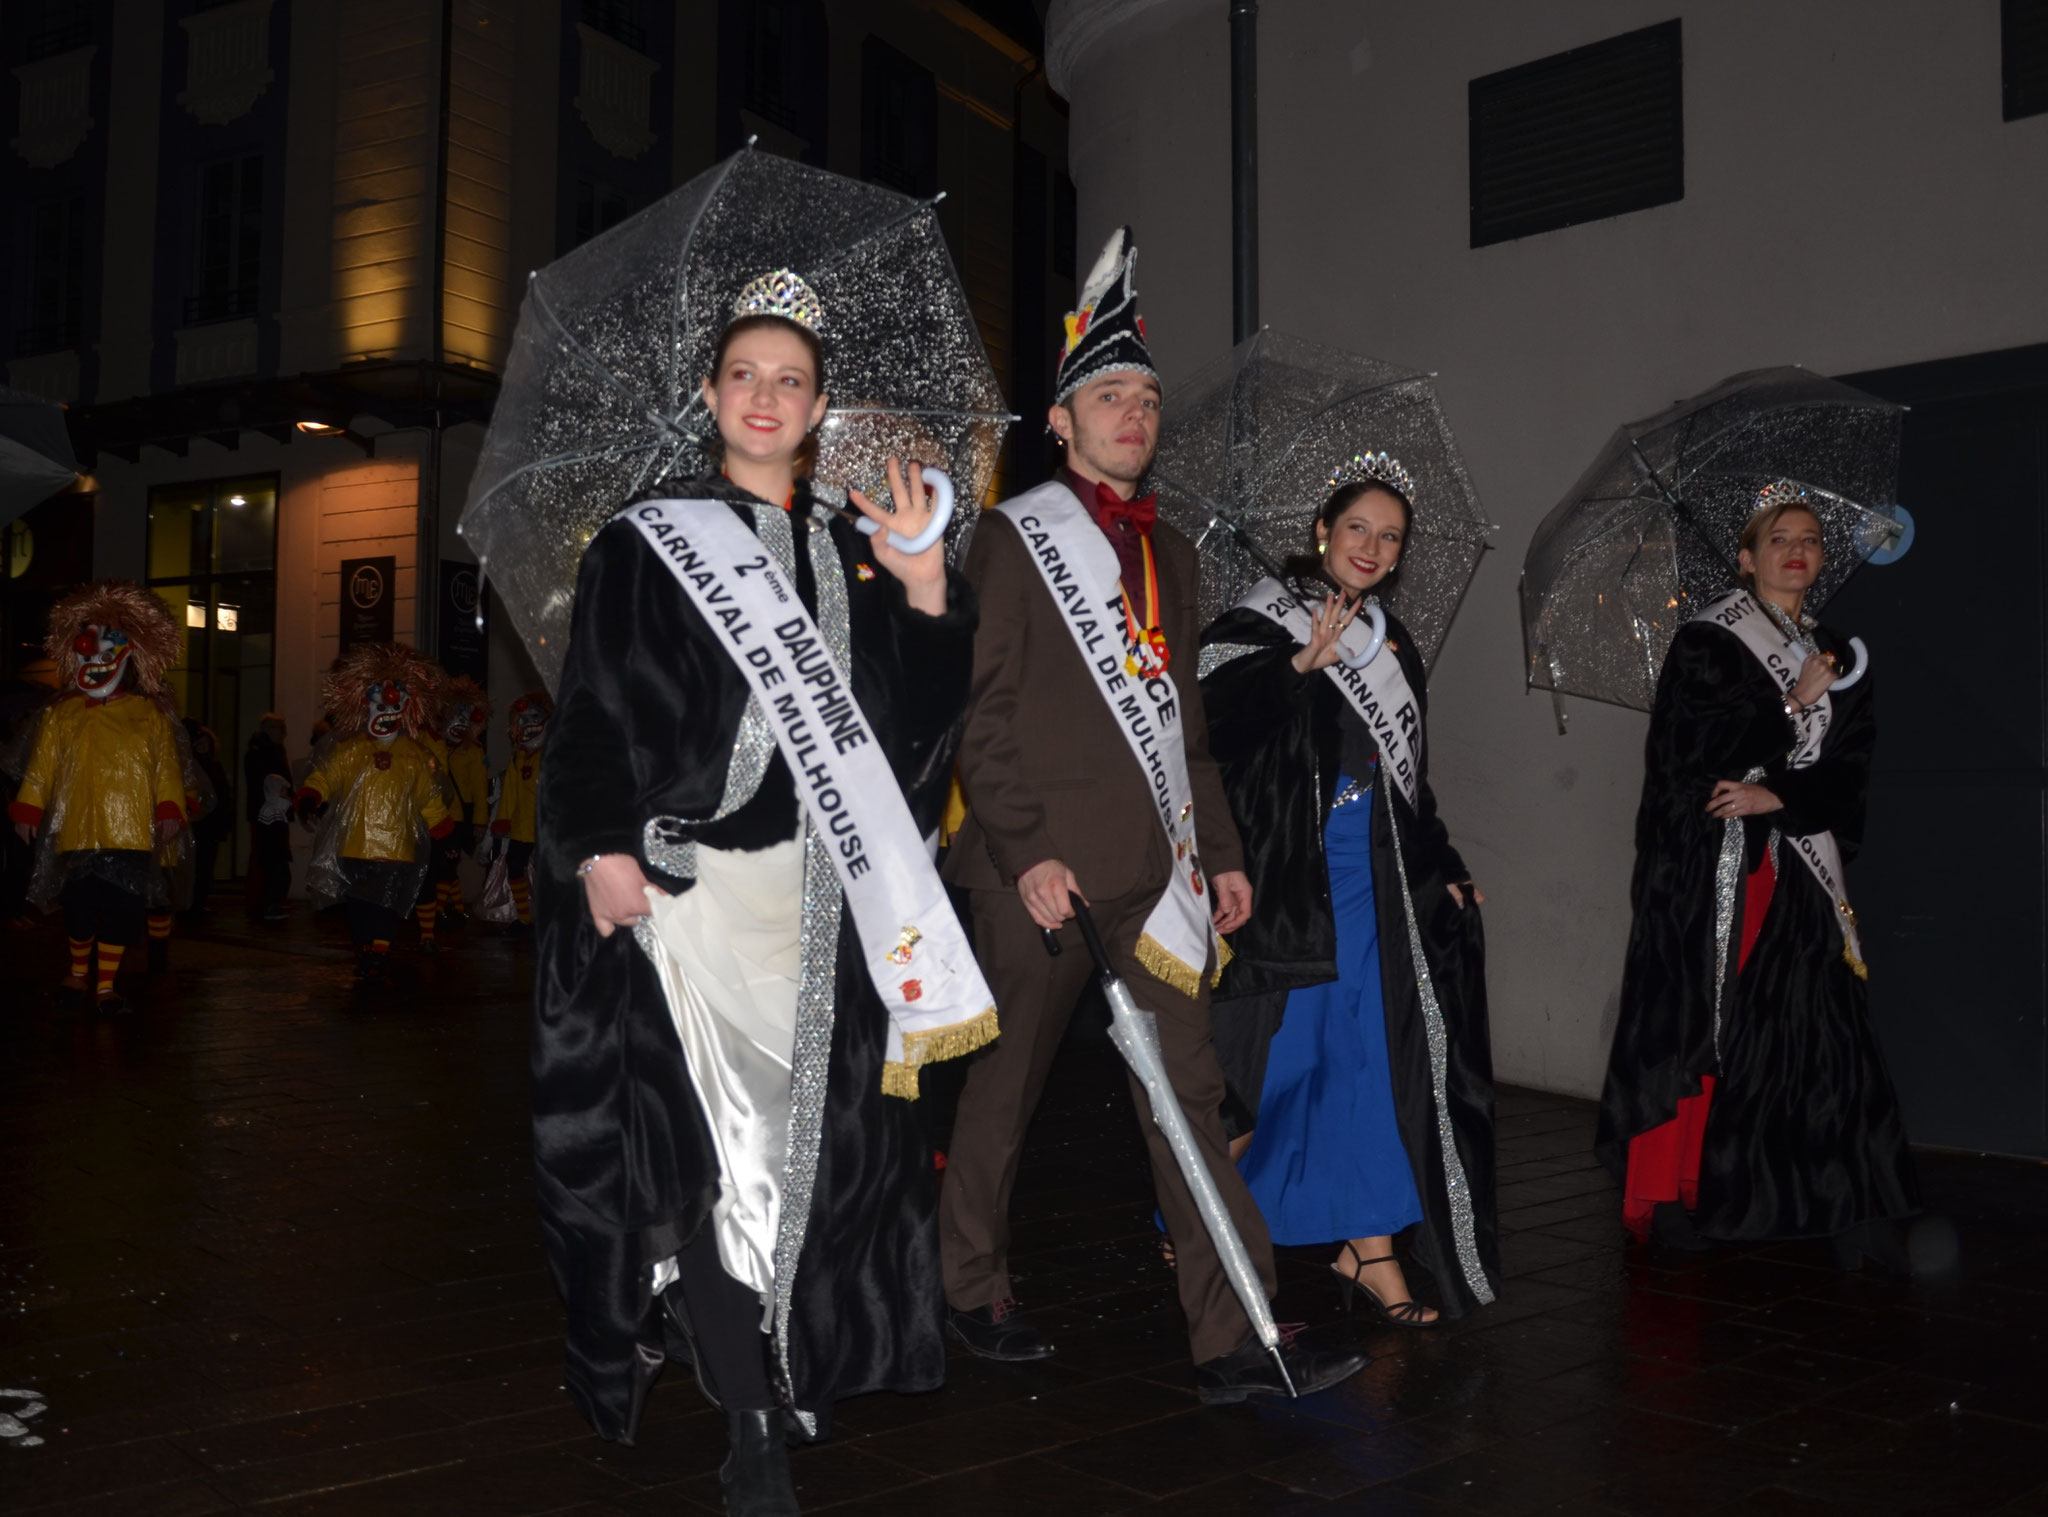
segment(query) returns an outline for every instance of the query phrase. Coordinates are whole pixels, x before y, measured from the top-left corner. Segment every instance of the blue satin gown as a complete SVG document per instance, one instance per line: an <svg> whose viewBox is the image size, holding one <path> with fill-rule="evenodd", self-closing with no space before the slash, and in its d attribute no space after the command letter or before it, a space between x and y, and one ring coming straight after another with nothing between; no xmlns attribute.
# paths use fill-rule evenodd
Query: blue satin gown
<svg viewBox="0 0 2048 1517"><path fill-rule="evenodd" d="M1298 1246L1393 1234L1423 1219L1423 1211L1394 1111L1383 999L1371 836L1375 788L1332 809L1324 830L1339 973L1335 981L1291 992L1270 1050L1253 1143L1241 1162L1242 1172L1277 1245ZM1340 775L1337 794L1344 795L1351 782Z"/></svg>

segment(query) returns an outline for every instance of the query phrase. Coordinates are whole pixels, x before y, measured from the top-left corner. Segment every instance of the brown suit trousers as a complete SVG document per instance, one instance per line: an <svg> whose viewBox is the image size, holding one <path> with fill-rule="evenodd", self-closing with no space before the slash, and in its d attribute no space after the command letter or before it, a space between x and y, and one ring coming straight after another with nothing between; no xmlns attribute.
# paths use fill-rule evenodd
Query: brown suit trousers
<svg viewBox="0 0 2048 1517"><path fill-rule="evenodd" d="M982 604L971 696L959 768L970 814L947 859L946 878L970 890L976 952L997 1003L1002 1036L972 1065L960 1105L939 1205L945 1288L951 1306L969 1310L1010 1297L1008 1212L1024 1135L1062 1035L1094 966L1074 926L1061 929L1062 955L1052 958L1013 887L1016 874L1056 857L1073 869L1113 956L1139 1004L1157 1015L1164 1063L1210 1169L1269 1292L1275 1287L1268 1231L1229 1155L1219 1113L1225 1085L1212 1043L1207 989L1190 998L1155 978L1134 959L1141 927L1175 865L1142 776L1015 527L994 515L980 522L964 569ZM1153 533L1165 632L1181 702L1201 861L1209 875L1242 869L1242 850L1212 761L1195 669L1199 627L1195 553L1187 540L1162 523ZM1232 1352L1251 1332L1176 1164L1134 1080L1161 1211L1175 1244L1179 1287L1197 1363Z"/></svg>
<svg viewBox="0 0 2048 1517"><path fill-rule="evenodd" d="M1095 966L1073 923L1060 930L1063 953L1052 958L1015 892L971 891L976 953L996 997L1003 1034L968 1071L941 1193L940 1230L946 1295L951 1306L966 1310L1010 1297L1008 1213L1025 1132L1070 1018ZM1276 1288L1271 1244L1265 1223L1230 1157L1219 1111L1226 1087L1212 1043L1208 994L1188 998L1143 970L1133 950L1158 892L1093 902L1091 909L1119 970L1141 1007L1156 1013L1164 1063L1212 1175L1270 1297ZM1175 1247L1179 1295L1189 1321L1192 1358L1199 1363L1230 1353L1251 1335L1250 1323L1227 1278L1177 1161L1151 1117L1148 1100L1134 1075L1130 1087L1145 1134L1158 1203Z"/></svg>

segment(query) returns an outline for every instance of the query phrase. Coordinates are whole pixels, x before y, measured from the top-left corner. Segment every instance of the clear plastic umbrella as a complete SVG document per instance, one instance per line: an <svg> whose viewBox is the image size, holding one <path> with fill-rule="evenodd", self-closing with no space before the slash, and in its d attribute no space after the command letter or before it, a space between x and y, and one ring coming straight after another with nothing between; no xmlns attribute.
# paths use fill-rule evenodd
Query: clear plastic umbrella
<svg viewBox="0 0 2048 1517"><path fill-rule="evenodd" d="M1649 710L1665 654L1678 627L1702 605L1734 584L1739 537L1763 489L1783 479L1803 491L1823 530L1825 567L1807 598L1816 611L1870 554L1897 538L1904 526L1895 515L1903 408L1799 367L1785 367L1737 374L1708 392L1618 430L1593 464L1537 529L1525 559L1522 594L1529 686Z"/></svg>
<svg viewBox="0 0 2048 1517"><path fill-rule="evenodd" d="M1272 1355L1290 1395L1298 1394L1289 1375L1281 1335L1256 1269L1213 1179L1164 1064L1155 1014L1141 1008L1110 957L1086 903L1078 894L1069 894L1077 924L1097 969L1098 982L1110 1011L1109 1037L1145 1090L1153 1119L1172 1151L1226 1275L1261 1345ZM1048 929L1042 934L1048 953L1057 956L1061 950L1056 934Z"/></svg>
<svg viewBox="0 0 2048 1517"><path fill-rule="evenodd" d="M1264 329L1174 389L1167 398L1161 443L1152 478L1163 513L1202 547L1201 609L1205 623L1226 610L1286 558L1306 551L1312 518L1329 494L1331 473L1358 453L1386 451L1405 467L1416 484L1412 538L1387 604L1406 625L1426 665L1433 664L1494 527L1484 515L1427 373Z"/></svg>
<svg viewBox="0 0 2048 1517"><path fill-rule="evenodd" d="M621 506L664 479L686 479L712 467L704 446L714 432L699 391L739 289L761 274L785 267L803 276L820 298L830 404L814 481L827 497L855 485L886 501L882 467L890 454L939 466L950 476L963 504L949 533L948 554L963 553L1010 418L931 203L749 148L532 276L461 526L552 689L565 655L578 564L591 537Z"/></svg>
<svg viewBox="0 0 2048 1517"><path fill-rule="evenodd" d="M74 483L77 478L76 462L66 428L63 407L24 392L0 387L0 527L5 525Z"/></svg>

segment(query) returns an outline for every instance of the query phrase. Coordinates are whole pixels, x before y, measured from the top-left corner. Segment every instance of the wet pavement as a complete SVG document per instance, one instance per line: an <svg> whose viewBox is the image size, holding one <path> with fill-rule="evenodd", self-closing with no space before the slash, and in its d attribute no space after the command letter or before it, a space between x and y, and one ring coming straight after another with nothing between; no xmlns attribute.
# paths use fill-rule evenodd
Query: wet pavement
<svg viewBox="0 0 2048 1517"><path fill-rule="evenodd" d="M357 1000L341 927L302 913L275 936L226 914L176 942L169 975L133 981L138 1015L115 1024L59 1017L42 990L60 971L61 941L43 929L5 929L0 963L0 1512L471 1514L716 1512L724 1426L681 1372L658 1385L639 1447L606 1446L588 1432L558 1389L560 1312L538 1246L526 1140L525 949L472 927L431 967L403 953L391 998ZM1929 1203L1957 1222L1962 1267L1932 1284L1837 1273L1814 1244L1667 1257L1623 1246L1612 1185L1590 1159L1590 1105L1520 1090L1501 1093L1500 1151L1506 1288L1497 1306L1429 1335L1344 1320L1320 1256L1286 1255L1279 1312L1319 1343L1358 1342L1376 1360L1347 1385L1300 1402L1204 1410L1193 1401L1170 1274L1159 1258L1130 1103L1104 1043L1081 1037L1067 1049L1023 1163L1016 1220L1019 1287L1062 1349L1045 1365L1002 1367L958 1357L942 1393L843 1403L835 1442L793 1456L806 1511L970 1514L1373 1514L2048 1513L2048 1184L2039 1165L1925 1154Z"/></svg>

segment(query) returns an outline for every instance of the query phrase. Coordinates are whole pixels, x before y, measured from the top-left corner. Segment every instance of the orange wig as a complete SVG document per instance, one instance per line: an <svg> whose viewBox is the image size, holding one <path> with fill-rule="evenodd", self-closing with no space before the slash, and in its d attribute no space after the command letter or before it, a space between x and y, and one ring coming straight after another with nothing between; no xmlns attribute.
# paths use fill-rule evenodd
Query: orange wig
<svg viewBox="0 0 2048 1517"><path fill-rule="evenodd" d="M364 643L355 645L337 659L322 684L322 700L337 742L363 734L367 726L367 697L373 686L391 681L404 686L411 696L400 719L405 737L417 738L436 710L437 692L444 680L437 665L420 650L402 643Z"/></svg>
<svg viewBox="0 0 2048 1517"><path fill-rule="evenodd" d="M84 659L74 645L86 626L118 628L130 641L129 665L133 668L137 688L148 697L162 699L166 693L164 673L178 662L181 652L181 632L166 602L133 580L113 579L91 582L56 602L50 610L43 650L59 667L59 688L69 690Z"/></svg>

